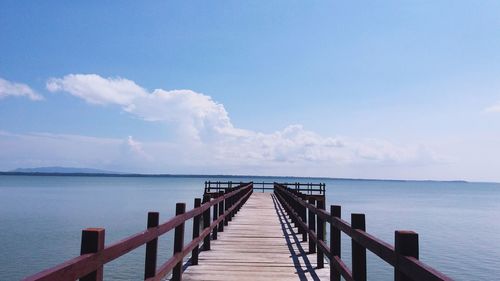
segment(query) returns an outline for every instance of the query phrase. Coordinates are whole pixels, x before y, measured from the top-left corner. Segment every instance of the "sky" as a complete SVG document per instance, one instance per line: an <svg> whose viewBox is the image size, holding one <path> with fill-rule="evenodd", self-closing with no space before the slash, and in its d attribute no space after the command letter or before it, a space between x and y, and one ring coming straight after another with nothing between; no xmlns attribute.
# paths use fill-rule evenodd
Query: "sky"
<svg viewBox="0 0 500 281"><path fill-rule="evenodd" d="M17 1L0 1L0 170L48 166L87 167L123 172L152 173L225 174L339 177L357 178L500 181L500 15L500 2L495 0L466 1L462 0L285 1Z"/></svg>

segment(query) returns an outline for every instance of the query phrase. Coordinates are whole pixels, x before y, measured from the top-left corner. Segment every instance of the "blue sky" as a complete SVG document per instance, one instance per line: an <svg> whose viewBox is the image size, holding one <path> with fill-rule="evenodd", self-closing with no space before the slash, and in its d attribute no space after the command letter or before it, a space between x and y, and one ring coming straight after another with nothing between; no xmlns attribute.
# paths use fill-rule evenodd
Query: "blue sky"
<svg viewBox="0 0 500 281"><path fill-rule="evenodd" d="M0 7L0 170L41 166L75 166L134 172L259 174L403 179L457 179L499 181L500 147L500 1L387 1L221 1L214 3L195 1L69 1L1 1Z"/></svg>

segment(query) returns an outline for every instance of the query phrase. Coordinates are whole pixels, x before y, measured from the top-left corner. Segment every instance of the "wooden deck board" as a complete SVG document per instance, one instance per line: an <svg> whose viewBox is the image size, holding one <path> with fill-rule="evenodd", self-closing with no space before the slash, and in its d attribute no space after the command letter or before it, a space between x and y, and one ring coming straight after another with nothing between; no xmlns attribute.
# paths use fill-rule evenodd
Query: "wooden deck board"
<svg viewBox="0 0 500 281"><path fill-rule="evenodd" d="M183 280L236 280L240 281L253 280L329 280L329 265L325 260L325 269L316 269L316 254L308 254L308 242L301 242L303 235L299 235L278 201L274 199L272 193L253 193L247 202L224 230L224 232L219 232L217 240L211 240L211 251L202 251L199 256L199 264L188 266L183 275Z"/></svg>

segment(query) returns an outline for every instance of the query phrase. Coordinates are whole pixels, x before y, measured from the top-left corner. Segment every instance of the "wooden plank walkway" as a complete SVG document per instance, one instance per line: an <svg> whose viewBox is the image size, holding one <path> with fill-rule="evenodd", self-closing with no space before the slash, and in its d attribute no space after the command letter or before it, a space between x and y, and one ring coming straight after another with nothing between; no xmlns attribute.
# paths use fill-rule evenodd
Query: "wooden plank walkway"
<svg viewBox="0 0 500 281"><path fill-rule="evenodd" d="M328 263L325 261L325 268L316 270L316 254L308 254L308 242L302 242L302 237L293 226L281 205L272 193L258 193L254 192L246 203L224 230L218 235L218 239L211 242L211 250L201 252L199 256L199 264L187 267L183 275L183 280L236 280L240 281L251 280L329 280L329 272Z"/></svg>

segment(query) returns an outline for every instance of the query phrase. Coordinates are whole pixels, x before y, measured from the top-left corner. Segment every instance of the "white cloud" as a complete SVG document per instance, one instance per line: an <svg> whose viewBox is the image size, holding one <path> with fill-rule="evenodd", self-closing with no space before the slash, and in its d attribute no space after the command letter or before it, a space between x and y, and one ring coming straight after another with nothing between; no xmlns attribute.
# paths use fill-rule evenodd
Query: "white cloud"
<svg viewBox="0 0 500 281"><path fill-rule="evenodd" d="M327 176L389 178L406 173L410 177L427 174L417 172L432 167L432 158L417 147L398 147L385 142L369 140L357 141L346 139L342 141L319 137L310 138L314 133L305 130L299 126L291 126L283 130L270 134L255 134L252 138L236 140L224 139L224 141L207 144L194 145L180 141L170 142L140 142L131 136L124 138L102 138L78 135L40 133L18 134L0 131L0 170L8 170L20 167L60 166L97 168L114 171L153 173L248 174L277 175Z"/></svg>
<svg viewBox="0 0 500 281"><path fill-rule="evenodd" d="M489 107L485 109L485 112L490 113L500 113L500 103Z"/></svg>
<svg viewBox="0 0 500 281"><path fill-rule="evenodd" d="M148 164L151 159L149 155L142 150L142 144L136 141L130 136L124 139L92 137L88 136L64 134L39 133L17 134L4 131L0 131L0 148L9 148L7 149L0 149L0 170L6 170L22 167L60 166L77 167L93 167L121 171L141 171L146 172L146 169L140 170L142 167L151 168Z"/></svg>
<svg viewBox="0 0 500 281"><path fill-rule="evenodd" d="M43 98L42 96L38 94L27 85L25 84L12 82L4 79L0 78L0 99L11 96L25 96L32 100L42 100Z"/></svg>
<svg viewBox="0 0 500 281"><path fill-rule="evenodd" d="M148 91L134 82L123 78L106 78L93 74L72 74L59 78L52 78L47 83L47 89L53 92L67 92L92 104L118 106L130 114L151 122L163 122L174 125L177 129L177 137L173 142L141 143L131 137L119 141L121 148L121 156L108 159L117 159L134 155L133 161L147 167L147 171L170 172L163 169L171 167L180 172L184 169L208 171L215 168L214 172L242 173L244 171L267 174L271 172L280 173L296 170L302 174L313 173L317 175L335 169L362 165L409 166L424 165L438 161L437 157L427 149L418 145L396 145L384 140L357 139L323 136L317 133L307 130L300 125L291 125L281 130L268 134L234 127L224 106L206 95L189 90L168 90L159 89ZM303 167L314 167L315 171L307 171Z"/></svg>
<svg viewBox="0 0 500 281"><path fill-rule="evenodd" d="M128 137L124 143L125 152L126 154L135 158L143 159L148 160L152 160L152 157L143 150L143 144L135 140L132 136L128 136Z"/></svg>
<svg viewBox="0 0 500 281"><path fill-rule="evenodd" d="M132 81L121 78L106 78L93 74L71 74L61 78L51 78L47 84L47 89L52 92L63 91L71 94L93 104L121 106L123 110L148 121L157 121L173 123L177 124L180 132L188 138L194 140L199 140L204 134L221 133L230 135L234 134L241 135L246 131L236 129L232 126L227 112L222 104L217 103L209 96L188 90L177 90L167 91L160 89L149 92Z"/></svg>

